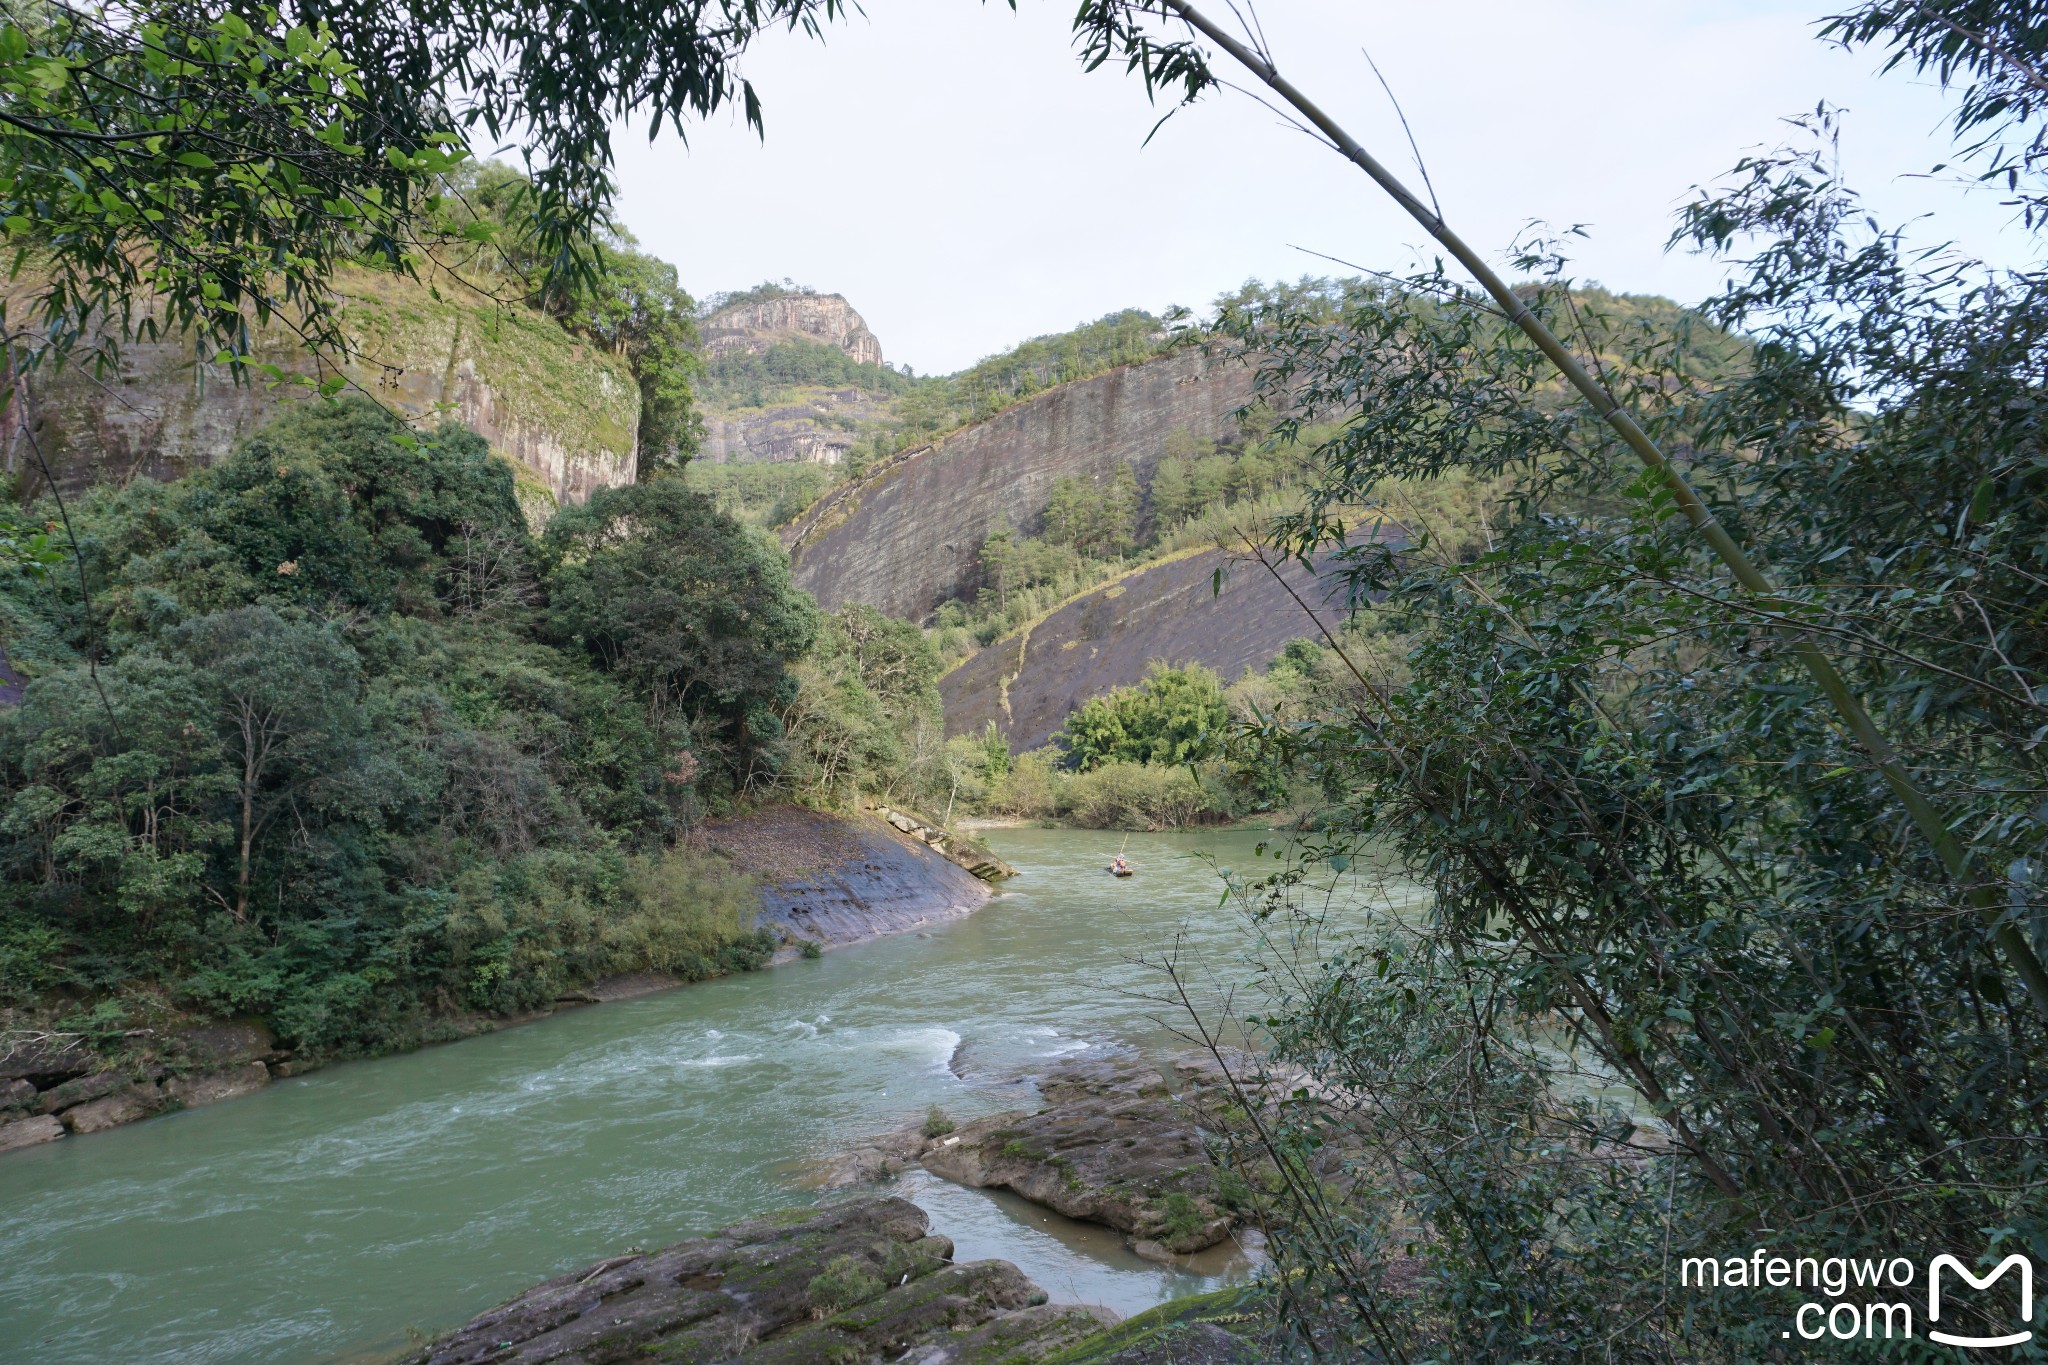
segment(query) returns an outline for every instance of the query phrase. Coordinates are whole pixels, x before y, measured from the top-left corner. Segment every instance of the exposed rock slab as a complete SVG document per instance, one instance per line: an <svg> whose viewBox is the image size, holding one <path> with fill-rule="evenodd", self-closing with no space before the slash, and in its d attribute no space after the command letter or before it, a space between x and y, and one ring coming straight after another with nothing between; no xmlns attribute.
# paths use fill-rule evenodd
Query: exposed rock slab
<svg viewBox="0 0 2048 1365"><path fill-rule="evenodd" d="M173 1033L173 1039L189 1060L203 1067L218 1069L230 1067L251 1061L266 1061L282 1055L276 1036L267 1023L257 1018L236 1018L185 1027Z"/></svg>
<svg viewBox="0 0 2048 1365"><path fill-rule="evenodd" d="M1091 1337L1119 1321L1115 1312L1097 1305L1067 1305L1047 1303L1005 1314L966 1334L922 1345L901 1358L905 1365L982 1365L990 1361L1015 1362L1036 1361L1051 1356Z"/></svg>
<svg viewBox="0 0 2048 1365"><path fill-rule="evenodd" d="M1233 565L1221 550L1207 550L1138 569L1074 599L1025 629L990 644L946 674L939 683L948 735L978 733L992 720L1013 749L1026 750L1045 744L1071 711L1093 696L1140 681L1153 660L1205 665L1232 682L1248 667L1264 667L1295 637L1317 637L1318 623L1334 632L1346 617L1342 591L1292 563L1281 570L1285 585L1257 565ZM1215 573L1228 569L1221 593L1215 591Z"/></svg>
<svg viewBox="0 0 2048 1365"><path fill-rule="evenodd" d="M760 355L782 340L794 337L835 346L856 363L878 365L885 363L880 343L843 295L794 292L725 308L704 319L699 328L704 346L713 356L741 349Z"/></svg>
<svg viewBox="0 0 2048 1365"><path fill-rule="evenodd" d="M55 1116L41 1115L0 1123L0 1152L7 1152L64 1137L66 1133L65 1125Z"/></svg>
<svg viewBox="0 0 2048 1365"><path fill-rule="evenodd" d="M163 1090L170 1100L184 1107L198 1107L251 1093L268 1085L271 1079L269 1069L260 1061L250 1061L232 1068L191 1076L175 1078L164 1083Z"/></svg>
<svg viewBox="0 0 2048 1365"><path fill-rule="evenodd" d="M956 833L911 811L895 809L877 802L868 806L898 832L920 840L977 878L991 883L1016 876L1016 869L967 837Z"/></svg>
<svg viewBox="0 0 2048 1365"><path fill-rule="evenodd" d="M70 1107L101 1099L127 1086L131 1078L121 1073L109 1071L86 1076L62 1083L43 1092L37 1097L36 1110L39 1114L51 1114Z"/></svg>
<svg viewBox="0 0 2048 1365"><path fill-rule="evenodd" d="M165 1105L165 1096L154 1083L142 1082L129 1085L103 1098L64 1109L60 1116L64 1127L75 1134L89 1134L139 1120L161 1110Z"/></svg>
<svg viewBox="0 0 2048 1365"><path fill-rule="evenodd" d="M10 1038L0 1035L0 1080L24 1078L44 1087L99 1069L102 1064L96 1054L73 1036Z"/></svg>
<svg viewBox="0 0 2048 1365"><path fill-rule="evenodd" d="M725 853L738 869L763 878L761 925L791 938L831 947L961 918L986 904L991 888L921 839L900 832L873 816L839 817L787 807L766 809L734 820L706 822L698 834L706 844Z"/></svg>
<svg viewBox="0 0 2048 1365"><path fill-rule="evenodd" d="M921 1163L936 1175L973 1187L1001 1186L1069 1217L1104 1224L1177 1255L1195 1252L1224 1241L1236 1220L1224 1200L1218 1172L1196 1123L1179 1107L1159 1071L1133 1056L1117 1055L1064 1061L1046 1073L1038 1082L1048 1107L1036 1113L1001 1114L971 1121L925 1148Z"/></svg>
<svg viewBox="0 0 2048 1365"><path fill-rule="evenodd" d="M861 601L900 618L918 620L977 581L981 549L989 534L1005 525L1035 534L1054 481L1062 477L1107 483L1120 464L1131 464L1141 484L1148 482L1173 429L1209 439L1233 434L1233 413L1250 395L1250 370L1193 352L1179 352L1051 389L931 445L893 457L828 495L784 532L795 580L828 608Z"/></svg>
<svg viewBox="0 0 2048 1365"><path fill-rule="evenodd" d="M751 1220L651 1254L630 1253L557 1278L508 1301L409 1358L409 1365L534 1365L656 1359L679 1362L745 1361L759 1365L872 1365L900 1359L997 1365L1033 1361L1078 1338L1076 1312L1031 1313L1047 1296L1006 1261L951 1263L951 1242L931 1235L924 1211L901 1199L881 1198ZM979 1334L987 1348L972 1356L947 1352ZM1014 1314L1023 1315L1003 1334L985 1330ZM1114 1317L1101 1310L1084 1310L1097 1326Z"/></svg>
<svg viewBox="0 0 2048 1365"><path fill-rule="evenodd" d="M434 424L445 414L480 432L495 450L546 488L542 503L580 502L598 487L633 482L637 471L638 386L624 360L579 342L552 319L522 309L506 310L444 286L438 299L422 281L351 270L339 282L347 297L342 316L352 352L342 371L381 403ZM305 401L309 391L292 384L237 383L233 369L197 358L190 333L174 332L122 344L118 372L108 383L74 369L37 380L44 452L66 488L147 477L172 478L217 461L289 403ZM312 373L314 363L285 326L253 327L255 358L296 374ZM7 291L19 301L25 285Z"/></svg>

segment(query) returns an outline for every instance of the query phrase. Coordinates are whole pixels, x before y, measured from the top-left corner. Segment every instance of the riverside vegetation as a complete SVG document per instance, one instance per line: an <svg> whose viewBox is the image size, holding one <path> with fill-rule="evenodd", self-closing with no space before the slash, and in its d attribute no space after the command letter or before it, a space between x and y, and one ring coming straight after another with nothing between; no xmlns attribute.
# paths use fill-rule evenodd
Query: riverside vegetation
<svg viewBox="0 0 2048 1365"><path fill-rule="evenodd" d="M2025 6L1864 4L1825 23L1828 38L1938 79L1951 98L1957 157L2016 205L2010 269L1919 246L1876 220L1837 173L1841 115L1825 107L1683 208L1673 243L1724 263L1730 282L1694 316L1743 342L1723 355L1582 302L1554 243L1526 243L1518 298L1677 461L1708 513L1771 569L1774 594L1740 592L1659 479L1493 296L1437 270L1225 310L1217 326L1289 408L1277 434L1313 442L1312 494L1273 536L1275 553L1335 552L1409 635L1399 671L1350 658L1357 689L1338 711L1255 736L1277 760L1312 764L1331 803L1326 867L1372 850L1433 888L1429 917L1276 964L1256 1027L1276 1060L1315 1082L1249 1144L1293 1172L1338 1140L1364 1144L1350 1191L1299 1178L1273 1193L1278 1309L1304 1343L1377 1360L1786 1360L1818 1348L1794 1311L1811 1292L1739 1279L1707 1293L1678 1284L1676 1265L1762 1245L1787 1255L1960 1256L1984 1270L2013 1253L2048 1258L2041 1093L2048 1020L2031 965L2042 948L2043 534L2041 398L2048 315L2034 232L2043 221L2042 30ZM1513 481L1478 557L1341 545L1360 508L1452 471ZM1215 78L1201 49L1145 28L1140 6L1101 2L1083 12L1093 58L1123 54L1158 88L1198 96ZM1829 654L1901 756L1898 777L1842 724L1801 654ZM1246 911L1317 944L1299 867L1235 884ZM2013 1303L1945 1303L1941 1331L2011 1332ZM1918 1344L1860 1331L1825 1346L1843 1358L1917 1358ZM1955 848L1928 840L1907 799L1908 782L1925 791Z"/></svg>
<svg viewBox="0 0 2048 1365"><path fill-rule="evenodd" d="M1258 370L1272 458L1299 471L1293 502L1246 552L1339 558L1368 625L1292 655L1301 691L1237 729L1226 752L1313 791L1325 837L1311 861L1341 871L1369 852L1433 890L1427 915L1341 940L1315 918L1304 865L1228 883L1244 912L1294 951L1264 966L1256 1020L1189 1019L1204 1031L1242 1023L1288 1083L1278 1105L1247 1102L1227 1138L1277 1262L1260 1307L1299 1355L1390 1361L1791 1359L1794 1288L1677 1285L1676 1266L1768 1244L1796 1255L2046 1260L2039 958L2048 952L2040 746L2047 688L2042 412L2048 305L2035 234L2048 217L2047 35L2031 7L2002 0L1863 0L1822 32L1938 81L1952 102L1956 166L1996 186L2014 208L2011 269L1923 248L1877 222L1837 174L1840 115L1824 107L1683 209L1675 242L1727 265L1726 289L1661 326L1574 288L1554 242L1522 247L1519 291L1475 291L1443 271L1266 293L1226 303L1210 337ZM629 913L661 944L661 844L688 804L788 781L821 793L899 768L1014 784L1028 766L984 743L875 742L917 707L936 646L849 616L813 662L814 716L796 712L817 618L775 584L778 560L675 479L599 496L531 546L532 599L479 598L503 620L486 663L464 655L466 548L409 513L413 503L489 501L450 454L464 438L385 431L373 453L402 499L333 478L352 510L301 533L356 536L360 574L237 536L292 513L322 425L371 421L347 407L309 417L300 455L256 443L212 479L95 494L70 540L109 588L73 597L40 517L9 539L46 698L8 722L12 875L65 912L8 910L12 971L68 974L31 987L119 1024L136 964L197 999L264 999L299 1028L341 1018L373 1040L385 1002L519 987ZM679 15L650 37L631 16L459 4L422 22L378 3L318 30L166 13L154 47L112 24L8 27L0 67L26 113L5 141L10 240L55 262L39 337L11 334L17 368L123 289L156 288L177 318L232 346L245 308L298 299L314 335L336 261L405 258L407 215L461 140L440 94L475 88L468 126L539 129L532 233L547 278L574 276L606 195L607 111L677 117L745 94L727 63L764 20L816 28L836 5L720 5L718 42ZM1086 58L1192 100L1220 84L1187 0L1086 0L1076 21ZM1210 682L1162 672L1067 731L1078 773L1181 771L1176 715L1215 715ZM534 779L505 800L541 830L532 849L489 849L434 786L490 769L427 763L444 733ZM1771 570L1775 593L1736 592L1669 481L1646 476L1604 409L1616 399L1676 461L1707 514ZM1473 493L1481 542L1353 543L1354 527L1441 486ZM1108 520L1066 498L1059 548L1106 563L1128 545L1122 488ZM213 175L224 118L251 115L295 168ZM1842 728L1805 658L1830 655L1899 757ZM540 729L579 703L603 752L491 738L498 715ZM87 153L64 130L163 115L180 134ZM688 609L746 620L699 686ZM481 955L450 974L466 887L490 882ZM713 582L672 582L663 536L731 565ZM2012 1317L1981 1299L1941 1325L1996 1334ZM1912 1357L1919 1341L1832 1340L1846 1358ZM618 588L644 574L680 607L649 614ZM475 677L529 649L534 689ZM505 915L530 903L547 932L526 956ZM232 63L161 61L162 42L232 50ZM1560 349L1588 372L1598 411L1556 378ZM81 164L168 210L85 190ZM320 680L274 701L280 672Z"/></svg>
<svg viewBox="0 0 2048 1365"><path fill-rule="evenodd" d="M768 949L749 932L751 887L673 841L703 803L725 803L782 750L774 709L792 692L788 669L816 632L813 608L790 588L781 558L672 479L605 491L531 536L514 498L511 472L471 432L450 426L416 441L384 411L360 400L291 412L222 464L177 483L95 489L69 510L91 598L72 574L12 575L0 596L12 657L30 678L19 706L0 715L6 908L0 915L0 993L21 1016L105 1037L176 1012L266 1014L288 1041L316 1051L372 1051L419 1038L435 1017L466 1009L508 1014L548 1003L568 983L619 970L652 969L692 976L762 961Z"/></svg>

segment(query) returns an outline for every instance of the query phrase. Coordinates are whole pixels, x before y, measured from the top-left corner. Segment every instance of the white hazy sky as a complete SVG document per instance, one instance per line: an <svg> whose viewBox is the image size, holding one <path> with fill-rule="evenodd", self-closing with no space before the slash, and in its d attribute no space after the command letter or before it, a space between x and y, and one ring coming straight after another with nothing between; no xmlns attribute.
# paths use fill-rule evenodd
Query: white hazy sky
<svg viewBox="0 0 2048 1365"><path fill-rule="evenodd" d="M1127 307L1201 306L1245 280L1338 272L1295 246L1394 271L1413 263L1425 236L1354 169L1242 95L1221 92L1178 114L1145 146L1155 116L1136 81L1108 68L1084 75L1068 41L1073 1L865 0L868 13L834 27L823 44L779 35L751 51L746 67L766 105L766 141L722 115L681 141L621 132L622 219L698 296L784 277L848 297L881 339L889 360L947 373L1021 340ZM1577 274L1617 289L1699 299L1719 277L1712 263L1663 251L1676 205L1752 149L1784 140L1783 118L1826 100L1847 109L1843 168L1885 220L1935 215L1922 230L1994 258L2017 247L1996 195L1921 175L1946 155L1941 92L1907 73L1877 78L1878 53L1841 53L1812 37L1829 0L1264 0L1259 11L1281 69L1397 171L1413 172L1395 113L1359 53L1368 48L1405 108L1449 221L1475 243L1499 253L1531 219L1589 226Z"/></svg>

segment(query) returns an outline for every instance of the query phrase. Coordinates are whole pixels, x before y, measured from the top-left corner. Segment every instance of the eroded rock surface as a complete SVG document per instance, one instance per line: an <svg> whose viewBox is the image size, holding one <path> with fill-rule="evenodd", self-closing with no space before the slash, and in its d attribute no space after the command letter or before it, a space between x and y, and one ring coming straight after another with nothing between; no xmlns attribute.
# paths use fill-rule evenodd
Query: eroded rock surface
<svg viewBox="0 0 2048 1365"><path fill-rule="evenodd" d="M66 1136L66 1131L62 1122L54 1116L42 1115L10 1121L0 1121L0 1153L39 1144Z"/></svg>
<svg viewBox="0 0 2048 1365"><path fill-rule="evenodd" d="M1223 1242L1236 1220L1225 1199L1221 1174L1210 1158L1201 1130L1174 1098L1164 1077L1147 1063L1126 1053L1066 1060L1040 1077L1039 1088L1047 1107L1038 1112L1001 1114L972 1121L925 1147L921 1163L935 1174L974 1187L1001 1186L1069 1217L1103 1224L1127 1233L1136 1244L1152 1243L1167 1253L1188 1254Z"/></svg>
<svg viewBox="0 0 2048 1365"><path fill-rule="evenodd" d="M759 1365L862 1365L903 1359L933 1365L1025 1365L1079 1340L1115 1318L1104 1309L1045 1308L1047 1296L1005 1260L953 1264L951 1241L931 1235L924 1211L902 1199L878 1198L755 1219L656 1252L621 1256L549 1281L480 1316L451 1335L408 1358L410 1365L530 1365L658 1360L697 1365L736 1360Z"/></svg>
<svg viewBox="0 0 2048 1365"><path fill-rule="evenodd" d="M63 1126L74 1134L87 1134L126 1124L148 1116L166 1107L167 1098L154 1082L141 1082L126 1085L105 1097L64 1109L60 1115Z"/></svg>
<svg viewBox="0 0 2048 1365"><path fill-rule="evenodd" d="M863 601L892 615L917 620L978 582L983 545L989 535L1005 526L1036 534L1052 487L1061 476L1103 486L1123 463L1131 465L1140 485L1149 482L1170 432L1178 428L1200 438L1226 438L1236 431L1234 412L1251 394L1249 369L1192 352L1177 352L1048 390L928 446L899 453L828 494L781 534L792 551L792 577L827 608Z"/></svg>
<svg viewBox="0 0 2048 1365"><path fill-rule="evenodd" d="M185 1107L196 1107L251 1093L270 1084L270 1072L261 1061L250 1061L232 1068L191 1076L175 1078L165 1083L163 1089L170 1100Z"/></svg>
<svg viewBox="0 0 2048 1365"><path fill-rule="evenodd" d="M929 844L872 816L841 817L787 807L770 807L739 818L704 822L698 834L708 846L727 855L737 869L762 878L760 925L788 940L832 947L958 919L982 907L992 893L988 885Z"/></svg>

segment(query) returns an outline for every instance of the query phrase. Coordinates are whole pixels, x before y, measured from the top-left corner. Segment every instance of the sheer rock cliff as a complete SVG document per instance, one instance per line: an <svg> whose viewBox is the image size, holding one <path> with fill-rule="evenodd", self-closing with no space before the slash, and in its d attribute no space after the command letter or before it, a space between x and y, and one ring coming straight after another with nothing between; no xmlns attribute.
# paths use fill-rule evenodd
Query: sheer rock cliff
<svg viewBox="0 0 2048 1365"><path fill-rule="evenodd" d="M828 608L863 601L895 616L921 621L939 604L973 586L984 540L1004 524L1034 534L1054 482L1064 475L1106 484L1119 464L1130 463L1141 484L1148 483L1172 429L1214 439L1234 434L1233 412L1250 394L1250 371L1196 352L1179 352L1048 390L929 446L904 451L833 491L784 531L796 581Z"/></svg>
<svg viewBox="0 0 2048 1365"><path fill-rule="evenodd" d="M843 295L792 293L765 300L736 305L713 313L699 328L706 350L715 355L739 348L761 354L778 342L792 337L834 345L859 364L883 364L881 344Z"/></svg>
<svg viewBox="0 0 2048 1365"><path fill-rule="evenodd" d="M635 478L639 390L626 362L580 343L552 320L530 310L463 295L452 281L436 285L354 271L342 280L352 355L341 369L352 385L430 427L446 416L475 428L519 472L521 499L534 514ZM172 478L218 460L286 403L309 400L309 387L272 381L252 368L238 382L234 369L199 358L189 334L123 345L117 372L97 376L80 365L36 378L37 438L54 474L66 488L139 477ZM282 325L258 330L254 357L291 375L327 376ZM6 450L7 471L35 484L24 449Z"/></svg>

